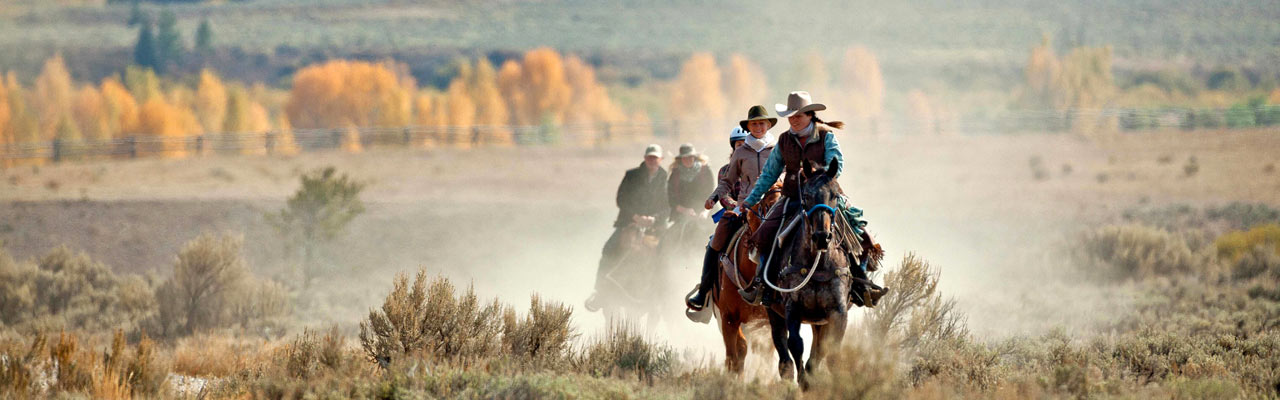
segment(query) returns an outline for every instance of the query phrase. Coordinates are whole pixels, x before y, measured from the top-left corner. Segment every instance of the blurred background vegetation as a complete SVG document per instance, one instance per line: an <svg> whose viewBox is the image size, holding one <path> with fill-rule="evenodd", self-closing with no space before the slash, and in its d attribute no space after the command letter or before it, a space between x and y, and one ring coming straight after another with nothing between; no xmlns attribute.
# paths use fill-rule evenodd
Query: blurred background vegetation
<svg viewBox="0 0 1280 400"><path fill-rule="evenodd" d="M735 119L750 104L775 102L791 90L805 89L832 107L833 116L853 122L854 133L1002 133L1020 131L1069 131L1090 136L1158 128L1236 128L1280 123L1280 57L1273 46L1280 37L1280 8L1274 1L1097 3L1093 2L1006 1L881 3L830 1L791 3L748 1L669 2L585 1L496 2L484 1L85 1L10 1L0 6L0 71L7 72L0 90L0 144L106 139L138 135L181 136L228 132L381 126L493 126Z"/></svg>

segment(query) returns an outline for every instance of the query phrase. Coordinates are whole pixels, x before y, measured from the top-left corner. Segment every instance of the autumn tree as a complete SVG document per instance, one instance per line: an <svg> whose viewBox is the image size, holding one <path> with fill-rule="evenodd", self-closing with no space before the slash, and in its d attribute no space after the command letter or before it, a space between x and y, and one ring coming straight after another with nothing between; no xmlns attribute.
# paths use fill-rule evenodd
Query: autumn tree
<svg viewBox="0 0 1280 400"><path fill-rule="evenodd" d="M109 121L109 131L114 138L135 133L138 129L138 118L139 106L131 93L118 81L114 78L108 78L101 81L100 88Z"/></svg>
<svg viewBox="0 0 1280 400"><path fill-rule="evenodd" d="M410 120L412 83L397 75L389 63L377 64L355 61L335 60L323 64L308 66L297 73L285 107L289 120L298 128L328 128L353 126L404 126Z"/></svg>
<svg viewBox="0 0 1280 400"><path fill-rule="evenodd" d="M98 141L108 140L112 137L111 118L105 100L100 91L91 85L85 85L76 93L71 113L81 135L86 139Z"/></svg>
<svg viewBox="0 0 1280 400"><path fill-rule="evenodd" d="M571 56L566 59L565 66L565 75L570 85L572 96L570 105L566 110L564 121L569 124L578 123L607 122L614 123L624 120L624 116L621 110L610 97L606 88L598 81L593 67L576 56Z"/></svg>
<svg viewBox="0 0 1280 400"><path fill-rule="evenodd" d="M228 97L226 88L216 74L206 69L201 72L196 93L195 112L205 132L219 132L224 131L224 123L227 118ZM240 132L235 130L225 130L229 132Z"/></svg>
<svg viewBox="0 0 1280 400"><path fill-rule="evenodd" d="M451 129L447 142L451 144L459 144L469 138L470 128L474 125L477 113L476 106L465 81L461 79L456 79L450 85L446 93L445 104L447 110L446 117L446 125Z"/></svg>
<svg viewBox="0 0 1280 400"><path fill-rule="evenodd" d="M879 63L875 55L863 46L847 49L841 62L839 94L836 98L846 103L840 107L849 110L853 119L867 122L867 129L872 133L878 133L879 128L879 119L883 112L883 107L885 88Z"/></svg>
<svg viewBox="0 0 1280 400"><path fill-rule="evenodd" d="M769 89L767 79L761 68L743 55L736 53L730 56L728 64L723 74L723 86L728 107L728 112L731 117L741 114L745 116L747 109L754 105L763 104Z"/></svg>
<svg viewBox="0 0 1280 400"><path fill-rule="evenodd" d="M1059 108L1055 103L1055 92L1058 85L1061 66L1059 61L1055 54L1049 36L1044 36L1040 45L1032 49L1024 71L1025 79L1025 85L1019 97L1019 101L1023 107L1042 110Z"/></svg>
<svg viewBox="0 0 1280 400"><path fill-rule="evenodd" d="M572 99L572 89L565 76L563 60L558 52L549 48L538 48L525 53L520 63L508 60L499 71L498 85L503 95L507 100L517 125L540 125L546 123L557 125L563 122L563 116Z"/></svg>
<svg viewBox="0 0 1280 400"><path fill-rule="evenodd" d="M39 120L40 140L51 140L59 133L67 134L68 128L65 123L69 121L74 92L72 81L61 56L55 56L45 62L44 66L34 85L34 90L31 97L33 109Z"/></svg>
<svg viewBox="0 0 1280 400"><path fill-rule="evenodd" d="M725 113L726 103L721 86L721 72L713 56L708 53L695 53L684 63L679 74L672 84L670 96L670 113L673 118L683 120L718 120L724 117Z"/></svg>
<svg viewBox="0 0 1280 400"><path fill-rule="evenodd" d="M476 61L468 83L471 99L476 109L475 124L484 127L484 136L479 140L488 144L512 144L512 132L506 128L511 118L507 103L503 98L498 83L497 71L489 60L483 57Z"/></svg>
<svg viewBox="0 0 1280 400"><path fill-rule="evenodd" d="M42 140L38 131L39 123L36 112L30 107L28 92L17 79L16 74L9 72L5 78L5 86L8 93L9 120L7 126L8 138L14 143L33 143Z"/></svg>
<svg viewBox="0 0 1280 400"><path fill-rule="evenodd" d="M125 71L125 85L137 102L144 103L155 97L160 96L160 87L159 80L155 73L151 68L136 66L128 66Z"/></svg>
<svg viewBox="0 0 1280 400"><path fill-rule="evenodd" d="M155 96L141 107L139 114L139 133L155 142L143 147L140 153L154 153L166 157L184 157L187 153L186 136L200 134L200 125L194 114L190 110L170 104L162 96Z"/></svg>

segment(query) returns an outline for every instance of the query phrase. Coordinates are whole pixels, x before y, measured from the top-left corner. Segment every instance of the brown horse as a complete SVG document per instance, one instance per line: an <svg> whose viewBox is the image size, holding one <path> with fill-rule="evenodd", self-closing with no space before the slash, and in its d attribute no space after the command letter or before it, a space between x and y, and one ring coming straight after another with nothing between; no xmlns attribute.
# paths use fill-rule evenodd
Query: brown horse
<svg viewBox="0 0 1280 400"><path fill-rule="evenodd" d="M754 278L757 265L749 259L748 253L751 247L751 235L761 224L762 218L781 196L781 185L775 185L762 199L758 204L750 208L746 213L747 222L745 227L737 232L735 241L730 242L732 247L726 251L720 267L721 272L717 290L713 291L714 295L714 302L726 351L725 366L729 371L740 374L743 370L745 359L748 353L748 345L742 329L743 325L755 321L768 322L766 307L746 303L737 291L749 284Z"/></svg>

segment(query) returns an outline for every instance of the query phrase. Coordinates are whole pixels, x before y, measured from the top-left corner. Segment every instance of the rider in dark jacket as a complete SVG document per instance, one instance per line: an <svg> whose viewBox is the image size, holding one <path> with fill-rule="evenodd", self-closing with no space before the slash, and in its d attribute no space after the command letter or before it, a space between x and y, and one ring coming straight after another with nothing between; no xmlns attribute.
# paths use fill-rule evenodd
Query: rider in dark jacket
<svg viewBox="0 0 1280 400"><path fill-rule="evenodd" d="M668 209L666 191L668 172L661 167L662 151L660 146L653 144L646 148L644 161L637 167L627 171L617 191L616 201L619 211L617 218L613 224L615 231L605 243L597 272L595 288L599 292L601 279L616 264L619 255L618 240L623 229L635 223L646 227L664 223ZM589 309L593 303L597 294L593 293L587 301Z"/></svg>

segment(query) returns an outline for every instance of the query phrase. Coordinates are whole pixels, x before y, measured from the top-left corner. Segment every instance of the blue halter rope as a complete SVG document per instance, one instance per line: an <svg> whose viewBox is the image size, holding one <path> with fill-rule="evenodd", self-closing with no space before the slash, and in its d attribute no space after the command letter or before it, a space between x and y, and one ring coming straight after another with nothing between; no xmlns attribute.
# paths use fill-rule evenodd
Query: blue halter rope
<svg viewBox="0 0 1280 400"><path fill-rule="evenodd" d="M824 204L817 204L804 213L807 216L811 215L820 210L829 212L834 215L838 215L837 214L836 210L832 207L828 205Z"/></svg>

